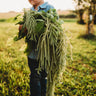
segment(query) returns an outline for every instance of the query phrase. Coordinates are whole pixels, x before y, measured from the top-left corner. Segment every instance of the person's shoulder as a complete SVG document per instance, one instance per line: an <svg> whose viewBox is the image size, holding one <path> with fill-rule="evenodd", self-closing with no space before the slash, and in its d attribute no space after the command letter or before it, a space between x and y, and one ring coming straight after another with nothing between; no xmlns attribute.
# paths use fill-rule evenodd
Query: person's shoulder
<svg viewBox="0 0 96 96"><path fill-rule="evenodd" d="M30 10L35 11L34 7L31 7Z"/></svg>
<svg viewBox="0 0 96 96"><path fill-rule="evenodd" d="M47 10L54 9L55 9L55 7L47 2L45 2Z"/></svg>
<svg viewBox="0 0 96 96"><path fill-rule="evenodd" d="M40 7L40 10L44 10L46 12L50 10L51 9L55 9L53 5L52 5L47 2L46 2L38 7Z"/></svg>

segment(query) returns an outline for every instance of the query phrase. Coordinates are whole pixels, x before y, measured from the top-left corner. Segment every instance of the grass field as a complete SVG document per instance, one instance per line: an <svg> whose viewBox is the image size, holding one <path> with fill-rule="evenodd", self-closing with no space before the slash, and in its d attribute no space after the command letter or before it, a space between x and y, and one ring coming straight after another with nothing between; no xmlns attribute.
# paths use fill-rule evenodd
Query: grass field
<svg viewBox="0 0 96 96"><path fill-rule="evenodd" d="M73 47L73 61L68 58L67 65L64 73L62 82L60 82L56 83L55 94L58 94L64 96L96 96L96 29L96 25L94 26L95 34L94 32L95 35L90 37L84 35L86 32L86 26L77 24L75 19L64 19L64 22L63 27L64 27L70 32L66 34L71 38L70 40ZM18 26L14 24L16 23L15 22L8 20L10 21L2 21L1 19L0 26L0 96L28 96L29 94L29 76L30 72L27 63L27 58L25 53L24 55L24 50L26 46L26 45L24 42L24 40L22 40L15 42L13 40L14 36L17 34L18 30Z"/></svg>

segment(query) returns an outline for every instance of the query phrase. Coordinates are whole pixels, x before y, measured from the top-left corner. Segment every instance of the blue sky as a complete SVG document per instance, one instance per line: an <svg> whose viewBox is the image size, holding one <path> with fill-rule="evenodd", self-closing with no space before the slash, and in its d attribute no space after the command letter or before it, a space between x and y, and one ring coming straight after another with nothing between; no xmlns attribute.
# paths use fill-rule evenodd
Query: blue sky
<svg viewBox="0 0 96 96"><path fill-rule="evenodd" d="M3 0L1 1L0 2L0 12L4 12L13 11L18 11L16 12L22 11L23 8L29 8L33 5L29 5L31 4L27 1L29 0ZM45 2L49 2L51 4L57 9L65 10L72 9L70 10L74 9L74 5L72 1L73 0L45 0Z"/></svg>

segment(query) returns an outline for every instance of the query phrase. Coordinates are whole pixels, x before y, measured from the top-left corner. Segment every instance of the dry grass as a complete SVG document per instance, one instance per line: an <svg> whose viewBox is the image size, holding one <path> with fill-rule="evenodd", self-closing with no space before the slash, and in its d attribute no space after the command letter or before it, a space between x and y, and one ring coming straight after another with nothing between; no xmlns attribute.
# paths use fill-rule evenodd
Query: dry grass
<svg viewBox="0 0 96 96"><path fill-rule="evenodd" d="M0 14L0 19L7 19L13 17L14 17L18 14L23 14L23 12L19 12L9 11L11 12L1 13ZM71 11L65 10L57 10L57 13L60 15L66 15L71 13Z"/></svg>
<svg viewBox="0 0 96 96"><path fill-rule="evenodd" d="M0 19L7 19L13 17L14 17L19 14L23 14L23 12L16 12L12 11L12 12L0 13Z"/></svg>
<svg viewBox="0 0 96 96"><path fill-rule="evenodd" d="M57 13L60 15L67 15L71 13L73 13L69 10L57 10Z"/></svg>

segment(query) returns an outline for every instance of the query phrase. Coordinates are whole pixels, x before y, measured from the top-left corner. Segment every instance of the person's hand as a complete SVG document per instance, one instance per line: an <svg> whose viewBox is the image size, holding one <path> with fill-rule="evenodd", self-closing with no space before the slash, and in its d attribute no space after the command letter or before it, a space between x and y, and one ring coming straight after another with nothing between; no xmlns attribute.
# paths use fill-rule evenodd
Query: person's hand
<svg viewBox="0 0 96 96"><path fill-rule="evenodd" d="M22 30L23 24L21 25L19 25L19 32Z"/></svg>
<svg viewBox="0 0 96 96"><path fill-rule="evenodd" d="M21 25L19 25L19 32L22 30L23 26L23 24ZM23 32L27 34L28 30L27 32L26 26Z"/></svg>

